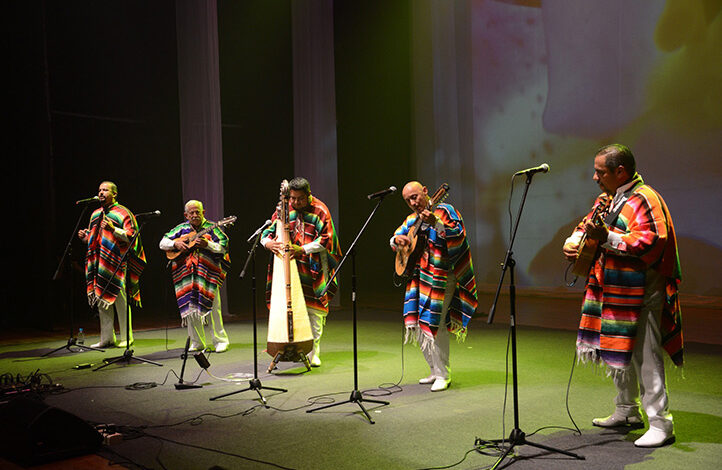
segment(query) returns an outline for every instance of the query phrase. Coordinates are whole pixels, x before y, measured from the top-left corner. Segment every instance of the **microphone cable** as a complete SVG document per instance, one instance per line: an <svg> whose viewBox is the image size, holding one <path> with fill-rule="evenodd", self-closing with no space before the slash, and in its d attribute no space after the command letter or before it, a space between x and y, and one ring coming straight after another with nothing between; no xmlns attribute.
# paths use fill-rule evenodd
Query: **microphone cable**
<svg viewBox="0 0 722 470"><path fill-rule="evenodd" d="M370 389L362 391L362 395L367 394L373 397L388 396L404 390L400 385L403 380L405 373L405 356L404 352L405 338L405 333L406 327L402 322L401 337L401 372L400 377L397 382L393 383L389 382L379 384L376 389ZM380 393L368 393L378 391Z"/></svg>

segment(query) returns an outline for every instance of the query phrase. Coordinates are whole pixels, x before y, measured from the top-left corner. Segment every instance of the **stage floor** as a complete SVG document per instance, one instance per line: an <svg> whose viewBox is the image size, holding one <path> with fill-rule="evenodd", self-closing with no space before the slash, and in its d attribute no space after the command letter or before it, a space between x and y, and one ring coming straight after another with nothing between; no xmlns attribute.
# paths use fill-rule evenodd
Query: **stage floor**
<svg viewBox="0 0 722 470"><path fill-rule="evenodd" d="M99 456L128 468L206 469L215 466L228 469L413 469L452 466L461 469L480 469L492 465L496 458L473 451L476 440L507 437L514 424L510 378L505 412L508 325L502 321L488 327L482 319L475 320L465 343L451 343L452 386L445 392L431 393L428 386L416 383L429 372L417 346L402 344L402 330L398 312L361 308L358 317L358 388L365 398L389 401L387 406L363 402L375 424L370 424L356 402L308 413L319 405L348 400L354 387L353 330L349 312L331 313L322 342L322 367L307 372L300 364L282 362L273 374L265 373L271 359L265 352L266 325L259 325L258 374L263 386L287 388L287 393L263 390L269 407L262 406L254 390L211 401L212 397L246 388L254 372L251 322L226 323L232 344L229 352L209 355L210 366L205 372L192 358L187 362L184 379L204 385L200 389L176 390L186 335L182 328L135 331L134 356L160 362L162 367L132 362L112 365L101 370L73 368L79 364L102 364L103 358L119 355L124 350L112 349L104 353L60 351L42 359L40 355L64 344L64 340L41 338L6 339L0 347L0 373L27 375L37 370L62 387L64 393L45 394L45 402L90 422L120 425L125 439L104 448ZM602 369L580 364L574 368L569 394L569 409L582 434L577 435L566 411L565 398L573 361L575 332L526 326L518 329L519 425L527 435L545 426L528 440L580 454L584 461L526 446L517 447L514 469L615 469L716 468L722 448L722 346L689 342L684 371L668 369L668 385L676 429L677 443L661 449L637 449L632 443L644 430L622 432L591 427L591 418L610 414L615 387Z"/></svg>

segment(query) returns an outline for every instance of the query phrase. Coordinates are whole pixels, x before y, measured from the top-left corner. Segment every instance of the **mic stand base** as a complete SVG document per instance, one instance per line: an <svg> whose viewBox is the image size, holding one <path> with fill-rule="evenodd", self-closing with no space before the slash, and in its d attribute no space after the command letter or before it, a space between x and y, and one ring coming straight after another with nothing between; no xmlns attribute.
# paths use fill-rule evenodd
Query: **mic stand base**
<svg viewBox="0 0 722 470"><path fill-rule="evenodd" d="M250 380L248 386L244 389L235 391L210 398L209 400L212 401L225 397L252 390L256 392L266 408L269 408L267 401L261 392L264 389L285 393L289 390L282 388L263 386L258 376L257 325L256 298L256 278L255 273L256 269L255 258L255 251L258 245L261 234L260 232L255 235L255 239L251 248L248 253L248 255L240 277L243 278L250 263L252 272L251 283L251 295L253 326L253 346L254 368L254 378Z"/></svg>
<svg viewBox="0 0 722 470"><path fill-rule="evenodd" d="M84 351L88 351L91 350L96 351L105 352L104 349L95 348L90 346L86 346L82 344L77 343L77 338L71 336L67 341L67 344L59 347L40 356L45 357L49 355L59 351L63 349L66 349L71 352L76 352L70 348L74 346Z"/></svg>
<svg viewBox="0 0 722 470"><path fill-rule="evenodd" d="M122 356L109 359L104 359L105 364L95 369L97 371L105 367L118 362L123 361L129 364L133 360L151 364L162 367L162 364L142 358L133 356L133 351L130 347L131 343L130 326L131 328L130 313L130 306L132 298L128 291L128 282L125 286L126 292L126 307L125 311L126 319L126 348ZM132 247L139 236L145 223L141 223L138 227L135 233L128 243L128 246ZM131 250L126 250L111 277L113 278L126 259ZM110 283L107 283L100 295L97 296L94 308L98 307L98 300L102 298Z"/></svg>
<svg viewBox="0 0 722 470"><path fill-rule="evenodd" d="M384 405L389 405L389 402L380 400L369 399L363 398L362 393L356 389L352 391L349 399L341 402L325 405L306 411L308 413L341 405L348 403L356 403L361 409L371 424L375 424L371 417L365 408L362 404L362 402L367 402L379 404Z"/></svg>
<svg viewBox="0 0 722 470"><path fill-rule="evenodd" d="M583 456L567 451L527 441L524 433L520 428L518 391L518 372L516 302L515 267L516 263L513 257L513 247L533 173L528 173L524 192L520 203L514 228L504 262L502 266L502 271L487 322L488 324L492 324L497 304L505 275L508 269L510 276L509 292L510 324L512 379L512 399L514 422L514 427L508 439L496 439L490 441L497 443L509 443L509 446L491 468L491 470L498 468L514 447L521 445L527 445L546 450L550 452L563 454L579 460L586 460Z"/></svg>
<svg viewBox="0 0 722 470"><path fill-rule="evenodd" d="M560 453L574 458L580 460L585 460L585 457L568 451L528 441L524 432L518 428L512 430L508 439L494 439L489 441L498 444L507 443L509 446L490 469L491 470L495 470L498 466L516 446L527 445L548 451L554 453Z"/></svg>
<svg viewBox="0 0 722 470"><path fill-rule="evenodd" d="M71 233L70 237L52 280L57 282L61 277L61 271L65 268L69 277L69 317L70 321L69 330L69 337L66 344L40 356L44 357L64 349L73 352L70 346L75 346L84 351L91 350L105 352L101 349L95 348L76 343L77 339L75 336L74 310L73 294L74 290L73 273L70 267L70 263L66 263L66 260L72 260L72 244L80 226L81 221L88 209L89 205L84 205L83 209L76 222L76 225Z"/></svg>
<svg viewBox="0 0 722 470"><path fill-rule="evenodd" d="M112 364L114 364L122 361L129 365L132 360L140 362L147 363L162 367L162 364L149 360L139 357L133 356L133 349L126 349L122 356L112 358L104 359L105 364L93 370L97 371Z"/></svg>
<svg viewBox="0 0 722 470"><path fill-rule="evenodd" d="M202 388L202 385L192 384L194 383L184 383L184 373L187 360L188 356L188 351L190 344L191 339L188 335L183 354L181 356L183 362L181 370L181 374L178 381L175 385L176 390L195 389Z"/></svg>
<svg viewBox="0 0 722 470"><path fill-rule="evenodd" d="M277 391L284 393L288 391L287 389L272 387L263 386L260 379L256 378L249 380L249 384L247 388L210 398L210 401L237 394L252 390L256 392L261 400L265 407L268 408L267 401L261 392L262 389Z"/></svg>
<svg viewBox="0 0 722 470"><path fill-rule="evenodd" d="M175 386L176 390L194 389L201 388L202 388L202 385L195 384L181 383L176 383Z"/></svg>
<svg viewBox="0 0 722 470"><path fill-rule="evenodd" d="M371 424L376 424L362 404L362 402L376 403L382 405L390 405L387 401L368 399L363 398L358 386L358 358L357 335L357 290L354 247L357 241L384 198L381 198L374 209L369 216L365 224L360 231L344 257L339 264L334 275L335 276L346 258L350 254L352 261L352 284L351 288L352 294L352 326L353 348L353 361L354 387L348 400L342 402L325 405L305 411L308 413L341 405L348 403L356 403L360 408Z"/></svg>

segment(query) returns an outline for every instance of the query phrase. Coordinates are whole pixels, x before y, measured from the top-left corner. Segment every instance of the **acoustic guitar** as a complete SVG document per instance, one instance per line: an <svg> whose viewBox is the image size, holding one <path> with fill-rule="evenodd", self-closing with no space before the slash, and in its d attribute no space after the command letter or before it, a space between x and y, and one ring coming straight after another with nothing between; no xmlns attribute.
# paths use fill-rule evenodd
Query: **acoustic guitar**
<svg viewBox="0 0 722 470"><path fill-rule="evenodd" d="M423 222L419 215L407 234L410 240L410 245L397 247L395 262L395 272L398 276L407 278L411 276L419 259L420 259L427 244L427 236L418 232ZM430 198L428 210L433 212L436 206L444 200L448 196L448 192L450 188L447 183L443 183Z"/></svg>
<svg viewBox="0 0 722 470"><path fill-rule="evenodd" d="M588 238L586 233L584 233L580 242L577 252L577 256L572 269L572 273L577 276L588 276L592 265L597 257L599 246L598 241ZM611 202L611 198L605 198L596 207L592 213L591 218L596 226L601 226L605 223L602 219L601 214L607 210Z"/></svg>
<svg viewBox="0 0 722 470"><path fill-rule="evenodd" d="M237 216L229 216L198 232L190 232L179 237L178 240L181 240L187 243L190 251L197 245L199 239L213 230L217 227L224 227L232 224L237 220ZM173 260L182 254L188 252L182 252L179 250L170 250L165 252L168 260Z"/></svg>

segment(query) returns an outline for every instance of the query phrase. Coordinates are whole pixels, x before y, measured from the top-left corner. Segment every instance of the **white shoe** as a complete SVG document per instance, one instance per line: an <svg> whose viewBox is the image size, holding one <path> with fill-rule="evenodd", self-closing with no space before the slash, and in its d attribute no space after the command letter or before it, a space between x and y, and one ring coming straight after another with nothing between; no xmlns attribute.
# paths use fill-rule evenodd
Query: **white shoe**
<svg viewBox="0 0 722 470"><path fill-rule="evenodd" d="M192 342L189 347L188 351L191 352L201 351L205 349L206 348L202 345L194 342Z"/></svg>
<svg viewBox="0 0 722 470"><path fill-rule="evenodd" d="M431 388L431 391L434 392L446 390L449 386L451 382L451 380L447 378L447 379L441 377L437 377L434 382Z"/></svg>
<svg viewBox="0 0 722 470"><path fill-rule="evenodd" d="M641 437L634 442L635 446L644 448L659 447L675 442L675 437L673 432L667 432L656 428L650 427L650 429Z"/></svg>
<svg viewBox="0 0 722 470"><path fill-rule="evenodd" d="M227 351L229 347L229 343L225 342L221 343L217 343L219 344L215 345L215 352L218 353L222 353Z"/></svg>
<svg viewBox="0 0 722 470"><path fill-rule="evenodd" d="M611 427L627 426L634 427L639 427L643 426L643 422L642 417L638 414L634 414L629 416L625 416L616 410L613 414L605 418L594 418L591 423L596 426L608 428Z"/></svg>
<svg viewBox="0 0 722 470"><path fill-rule="evenodd" d="M98 342L91 345L89 346L93 348L100 349L114 347L115 347L115 344L111 342L106 343L102 342Z"/></svg>
<svg viewBox="0 0 722 470"><path fill-rule="evenodd" d="M426 377L419 379L418 383L421 384L430 384L434 383L437 377L433 374Z"/></svg>
<svg viewBox="0 0 722 470"><path fill-rule="evenodd" d="M311 359L310 361L310 365L313 367L320 367L322 363L319 355L314 355Z"/></svg>

